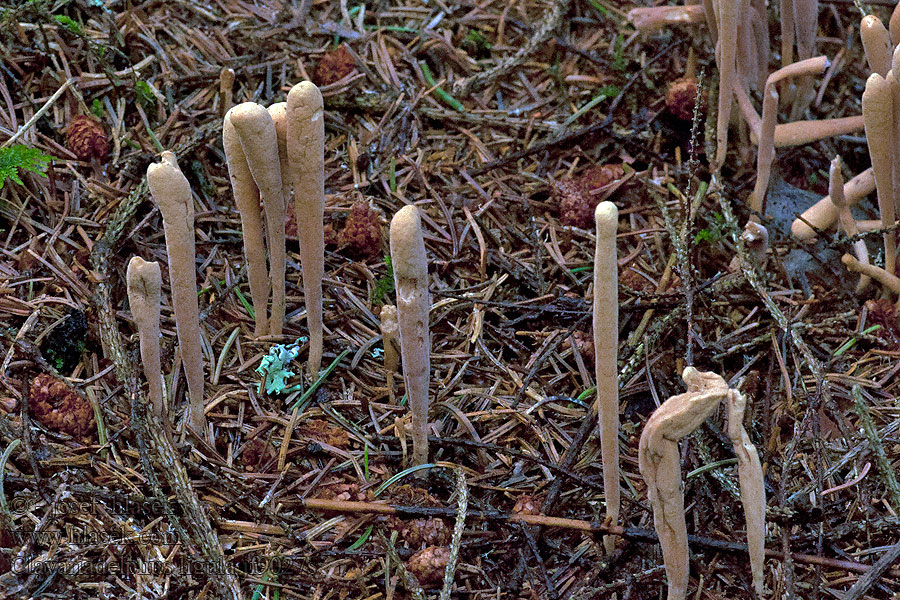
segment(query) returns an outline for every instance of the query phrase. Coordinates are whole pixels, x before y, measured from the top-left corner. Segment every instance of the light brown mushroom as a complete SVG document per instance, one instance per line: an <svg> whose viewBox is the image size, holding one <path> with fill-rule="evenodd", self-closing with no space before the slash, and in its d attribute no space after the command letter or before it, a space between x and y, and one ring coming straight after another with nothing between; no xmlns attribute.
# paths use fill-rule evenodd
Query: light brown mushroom
<svg viewBox="0 0 900 600"><path fill-rule="evenodd" d="M724 379L715 373L698 371L692 367L686 367L682 376L689 389L686 393L670 397L649 418L640 437L638 454L639 468L647 486L648 496L653 510L654 524L662 549L668 583L668 600L685 600L689 578L689 555L678 442L695 429L714 412L729 390Z"/></svg>
<svg viewBox="0 0 900 600"><path fill-rule="evenodd" d="M874 15L867 15L862 18L860 26L860 34L865 54L870 71L884 77L891 68L892 49L890 35L879 18Z"/></svg>
<svg viewBox="0 0 900 600"><path fill-rule="evenodd" d="M842 258L842 263L851 271L867 275L881 284L892 293L900 296L900 278L890 273L884 269L871 264L863 264L850 254L844 254ZM898 297L897 308L900 309L900 299Z"/></svg>
<svg viewBox="0 0 900 600"><path fill-rule="evenodd" d="M397 307L394 305L383 305L380 312L380 329L383 337L384 357L384 365L385 369L388 373L392 373L396 372L399 366L399 339L398 341L399 328L397 312Z"/></svg>
<svg viewBox="0 0 900 600"><path fill-rule="evenodd" d="M269 279L266 258L262 218L259 205L259 193L239 138L231 119L231 111L225 115L223 126L223 143L234 199L241 218L242 236L252 303L254 312L254 337L260 337L269 334L269 323L267 317L267 307L269 292Z"/></svg>
<svg viewBox="0 0 900 600"><path fill-rule="evenodd" d="M237 134L251 173L262 198L266 216L266 239L269 257L269 279L272 291L272 304L269 325L269 334L281 336L285 311L285 269L286 261L284 200L276 128L270 113L260 104L248 102L236 106L229 111L231 122Z"/></svg>
<svg viewBox="0 0 900 600"><path fill-rule="evenodd" d="M149 386L149 397L151 404L151 412L161 423L165 422L166 409L160 353L160 316L161 276L159 263L144 261L141 257L135 256L129 260L126 272L127 293L132 314L138 329L142 367Z"/></svg>
<svg viewBox="0 0 900 600"><path fill-rule="evenodd" d="M189 183L179 168L174 153L166 151L161 154L162 162L149 165L147 172L147 179L151 194L162 215L168 256L170 283L176 323L176 330L190 398L190 424L197 434L208 440L210 436L206 424L204 396L204 372L196 276L194 222L194 207Z"/></svg>
<svg viewBox="0 0 900 600"><path fill-rule="evenodd" d="M736 40L741 2L730 0L718 0L717 5L717 27L719 35L717 42L715 55L719 71L718 107L716 133L715 170L720 169L726 157L728 141L728 128L733 100L732 86L735 79L736 63Z"/></svg>
<svg viewBox="0 0 900 600"><path fill-rule="evenodd" d="M310 343L308 364L310 376L316 376L321 364L323 344L322 285L324 270L324 108L321 93L313 82L305 81L294 85L287 96L287 152L293 185L296 223L297 222L304 293L306 304Z"/></svg>
<svg viewBox="0 0 900 600"><path fill-rule="evenodd" d="M758 598L763 598L764 588L765 526L765 493L763 472L756 447L752 443L742 422L746 406L746 398L737 390L732 389L727 392L726 401L728 412L728 435L732 442L738 462L738 473L741 496L745 517L751 570L754 588Z"/></svg>
<svg viewBox="0 0 900 600"><path fill-rule="evenodd" d="M677 5L675 6L665 6L643 7L631 9L627 14L627 18L638 31L649 32L670 25L697 24L702 23L707 19L702 5Z"/></svg>
<svg viewBox="0 0 900 600"><path fill-rule="evenodd" d="M897 47L900 43L900 3L898 3L894 9L889 20L889 29L892 46Z"/></svg>
<svg viewBox="0 0 900 600"><path fill-rule="evenodd" d="M429 328L430 295L428 285L427 258L419 213L416 207L407 204L395 214L390 225L390 249L394 274L404 380L412 416L413 452L414 465L428 463L428 443L427 432L429 403L430 353L431 346Z"/></svg>
<svg viewBox="0 0 900 600"><path fill-rule="evenodd" d="M226 114L231 108L233 104L233 86L235 79L235 73L233 69L224 66L220 72L219 90L220 102L220 115Z"/></svg>
<svg viewBox="0 0 900 600"><path fill-rule="evenodd" d="M594 263L593 312L593 328L596 384L597 390L596 399L599 418L602 462L607 521L614 525L618 520L620 505L619 464L619 422L618 381L618 269L616 247L616 234L618 223L618 209L612 202L605 201L598 204L595 211L596 241ZM604 545L608 553L614 549L614 536L605 536Z"/></svg>
<svg viewBox="0 0 900 600"><path fill-rule="evenodd" d="M889 82L875 72L867 79L865 91L862 96L862 104L867 142L875 176L878 201L882 226L887 228L893 225L895 220L892 174L892 140L894 136L893 121L893 97ZM889 273L894 273L896 254L896 231L886 231L883 236L885 251L885 270Z"/></svg>
<svg viewBox="0 0 900 600"><path fill-rule="evenodd" d="M845 198L840 156L836 156L831 163L829 177L829 197L837 210L841 227L847 236L856 236L859 232L857 224L850 211L850 207ZM869 263L867 247L864 240L857 240L854 244L854 249L859 261L865 264ZM857 293L864 291L870 282L869 276L862 275L856 289Z"/></svg>
<svg viewBox="0 0 900 600"><path fill-rule="evenodd" d="M275 125L278 142L278 151L282 181L282 192L284 201L285 211L290 211L293 207L290 201L291 197L291 177L288 157L287 152L287 125L286 120L287 102L280 102L272 104L267 108ZM289 213L285 212L285 219Z"/></svg>

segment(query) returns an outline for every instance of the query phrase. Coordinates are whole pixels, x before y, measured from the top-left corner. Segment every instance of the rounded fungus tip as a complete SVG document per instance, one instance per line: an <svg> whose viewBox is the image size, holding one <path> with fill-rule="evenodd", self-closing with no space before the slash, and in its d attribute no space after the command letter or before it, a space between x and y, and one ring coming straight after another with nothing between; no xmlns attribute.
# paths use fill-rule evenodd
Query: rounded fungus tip
<svg viewBox="0 0 900 600"><path fill-rule="evenodd" d="M303 81L293 86L289 92L288 97L288 107L292 109L295 113L295 118L300 118L305 117L312 121L316 120L322 116L324 105L323 99L320 90L315 84L310 81Z"/></svg>
<svg viewBox="0 0 900 600"><path fill-rule="evenodd" d="M391 252L394 268L403 272L416 268L416 265L422 264L425 251L421 230L421 220L419 211L414 205L407 205L400 209L391 220L390 231Z"/></svg>
<svg viewBox="0 0 900 600"><path fill-rule="evenodd" d="M617 228L618 220L618 210L615 204L609 201L605 201L598 204L595 210L595 220L598 230L601 234L608 235L614 234Z"/></svg>

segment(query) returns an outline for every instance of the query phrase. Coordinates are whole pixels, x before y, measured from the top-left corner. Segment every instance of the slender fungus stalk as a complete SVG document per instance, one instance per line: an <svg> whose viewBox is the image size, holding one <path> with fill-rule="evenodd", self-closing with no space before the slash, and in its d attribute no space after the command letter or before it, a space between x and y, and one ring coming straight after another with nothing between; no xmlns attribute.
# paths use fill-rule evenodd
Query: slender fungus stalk
<svg viewBox="0 0 900 600"><path fill-rule="evenodd" d="M817 234L816 230L826 230L838 220L838 212L829 196L825 196L802 214L801 217L794 221L791 228L792 235L801 241L808 241L814 239ZM847 182L843 188L843 195L848 206L852 206L876 189L875 180L873 169L870 167Z"/></svg>
<svg viewBox="0 0 900 600"><path fill-rule="evenodd" d="M304 293L307 307L307 322L309 330L310 344L308 364L311 376L317 374L321 363L323 344L322 281L324 270L324 115L322 95L313 83L306 81L294 85L287 96L287 151L294 191L295 213L298 230Z"/></svg>
<svg viewBox="0 0 900 600"><path fill-rule="evenodd" d="M284 201L276 128L272 118L267 110L259 104L249 102L235 106L229 113L252 175L263 201L266 215L266 238L269 254L269 278L272 288L272 305L268 332L273 335L281 335L285 311L285 267L286 263Z"/></svg>
<svg viewBox="0 0 900 600"><path fill-rule="evenodd" d="M770 178L771 166L775 156L774 145L774 137L778 108L779 97L775 86L766 85L764 92L762 118L757 157L757 176L755 185L748 202L751 213L750 220L758 223L764 209L764 202Z"/></svg>
<svg viewBox="0 0 900 600"><path fill-rule="evenodd" d="M859 232L858 226L850 211L850 206L845 199L843 185L843 179L841 171L841 160L838 156L831 162L829 184L829 197L838 212L839 221L845 234L849 236L856 236ZM854 249L859 261L865 264L869 263L867 248L864 240L857 240L854 244ZM856 289L857 293L861 292L870 284L870 277L862 275Z"/></svg>
<svg viewBox="0 0 900 600"><path fill-rule="evenodd" d="M285 211L290 210L291 206L289 203L290 199L291 179L289 163L287 153L287 125L286 120L287 102L280 102L270 105L267 109L275 125L278 142L278 152L282 182L282 193L284 201ZM285 220L288 214L285 213Z"/></svg>
<svg viewBox="0 0 900 600"><path fill-rule="evenodd" d="M390 247L397 300L397 309L404 380L412 414L413 450L413 461L415 465L428 463L427 421L429 404L428 385L430 374L430 346L429 323L430 296L428 286L427 259L418 208L408 204L395 214L390 224Z"/></svg>
<svg viewBox="0 0 900 600"><path fill-rule="evenodd" d="M875 176L882 227L889 228L895 223L892 176L893 100L889 82L874 72L867 80L865 90L862 96L862 104L867 142ZM887 230L883 235L885 250L885 271L890 274L895 273L896 241L896 232Z"/></svg>
<svg viewBox="0 0 900 600"><path fill-rule="evenodd" d="M397 307L393 305L383 305L380 314L380 329L383 337L384 355L384 364L385 370L389 373L395 373L399 366L398 338L399 328L397 313Z"/></svg>
<svg viewBox="0 0 900 600"><path fill-rule="evenodd" d="M618 429L619 430L617 364L618 336L618 288L616 242L618 215L617 207L611 202L606 201L598 204L595 211L596 241L594 265L593 316L593 328L595 355L595 370L605 497L606 501L606 517L610 524L617 524L620 506ZM614 549L614 537L605 535L604 546L608 553Z"/></svg>
<svg viewBox="0 0 900 600"><path fill-rule="evenodd" d="M160 313L161 279L160 268L157 262L148 262L135 255L129 261L126 272L127 292L130 307L138 329L142 367L149 386L149 394L153 416L163 422L166 412L160 354Z"/></svg>
<svg viewBox="0 0 900 600"><path fill-rule="evenodd" d="M717 171L724 163L727 151L728 129L733 101L732 88L736 67L736 45L734 41L737 35L738 19L741 2L733 0L719 0L718 5L718 38L716 50L716 59L720 71L715 163Z"/></svg>
<svg viewBox="0 0 900 600"><path fill-rule="evenodd" d="M225 117L223 125L223 143L230 178L236 205L240 214L245 256L247 261L248 277L255 321L254 338L269 334L269 326L267 318L267 302L269 294L269 282L264 241L262 220L259 205L259 194L238 136L231 118L233 112L229 111Z"/></svg>
<svg viewBox="0 0 900 600"><path fill-rule="evenodd" d="M863 264L850 254L844 254L842 258L842 262L851 272L858 272L868 276L877 281L893 293L900 296L900 278L890 273L884 269L870 264ZM895 307L900 311L900 297Z"/></svg>
<svg viewBox="0 0 900 600"><path fill-rule="evenodd" d="M220 71L220 86L219 90L221 106L220 107L220 115L224 115L233 106L233 86L235 79L235 73L233 69L226 67Z"/></svg>
<svg viewBox="0 0 900 600"><path fill-rule="evenodd" d="M190 397L190 422L193 429L204 438L209 438L204 410L204 375L195 262L194 211L189 183L179 168L174 153L167 151L161 154L162 162L149 165L147 172L147 179L151 194L162 215L169 263L169 271L177 334Z"/></svg>
<svg viewBox="0 0 900 600"><path fill-rule="evenodd" d="M900 3L894 9L889 20L889 28L892 46L896 46L900 45Z"/></svg>
<svg viewBox="0 0 900 600"><path fill-rule="evenodd" d="M732 442L738 461L738 471L741 496L745 517L752 578L757 597L762 599L764 591L765 528L765 494L763 473L757 450L750 440L742 422L746 406L746 399L739 391L732 389L727 392L726 400L728 411L728 435Z"/></svg>
<svg viewBox="0 0 900 600"><path fill-rule="evenodd" d="M649 418L640 436L638 457L640 471L647 485L649 499L653 510L654 524L662 549L668 583L668 600L685 600L689 578L689 556L678 442L695 429L714 412L728 392L727 383L719 375L709 372L700 372L688 366L682 376L689 389L686 393L669 398Z"/></svg>

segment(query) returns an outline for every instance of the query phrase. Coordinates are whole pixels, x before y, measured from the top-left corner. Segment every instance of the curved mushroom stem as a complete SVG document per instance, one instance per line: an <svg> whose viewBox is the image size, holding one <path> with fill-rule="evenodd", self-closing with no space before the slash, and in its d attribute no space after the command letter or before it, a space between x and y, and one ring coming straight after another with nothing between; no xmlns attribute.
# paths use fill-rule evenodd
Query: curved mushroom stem
<svg viewBox="0 0 900 600"><path fill-rule="evenodd" d="M724 0L717 3L718 38L715 54L720 73L717 124L715 164L715 170L719 170L724 163L727 151L728 137L728 128L733 100L732 83L735 79L736 61L736 45L734 41L737 35L740 2L733 0Z"/></svg>
<svg viewBox="0 0 900 600"><path fill-rule="evenodd" d="M842 258L842 262L850 271L857 272L868 276L877 281L890 291L900 296L900 278L888 272L884 269L874 265L862 263L850 254L844 254ZM896 304L900 309L900 298Z"/></svg>
<svg viewBox="0 0 900 600"><path fill-rule="evenodd" d="M732 441L734 450L738 460L738 471L742 502L745 516L751 569L754 587L758 598L762 598L764 590L765 526L765 494L763 473L757 450L750 440L742 422L746 406L746 400L740 392L732 389L727 393L728 423L728 436Z"/></svg>
<svg viewBox="0 0 900 600"><path fill-rule="evenodd" d="M160 353L160 316L161 276L159 264L155 262L148 262L135 255L129 261L126 273L127 293L132 314L138 329L142 367L149 386L149 394L153 416L162 423L166 422L166 411Z"/></svg>
<svg viewBox="0 0 900 600"><path fill-rule="evenodd" d="M229 113L252 175L263 201L266 215L266 238L269 255L269 278L272 289L272 305L268 333L281 336L285 311L285 267L286 261L285 236L284 198L276 129L272 118L268 111L259 104L248 102L234 107Z"/></svg>
<svg viewBox="0 0 900 600"><path fill-rule="evenodd" d="M850 206L844 195L844 188L841 170L841 156L836 156L831 163L829 177L829 197L838 212L839 221L845 234L849 236L856 236L859 232L859 228L850 211ZM868 252L864 240L857 240L853 245L859 262L869 264ZM862 275L856 289L857 293L863 292L871 280L868 276Z"/></svg>
<svg viewBox="0 0 900 600"><path fill-rule="evenodd" d="M791 230L793 236L801 241L809 241L815 238L818 230L825 230L832 226L838 219L838 211L829 196L825 196L804 212L801 216L792 223ZM848 206L853 206L876 188L873 168L870 168L854 177L843 186L843 194Z"/></svg>
<svg viewBox="0 0 900 600"><path fill-rule="evenodd" d="M174 153L166 151L161 154L162 162L149 165L147 172L147 179L152 196L158 205L162 215L169 263L169 271L176 325L176 329L190 397L190 423L196 433L205 439L209 439L204 410L204 374L195 263L194 210L189 183L179 168Z"/></svg>
<svg viewBox="0 0 900 600"><path fill-rule="evenodd" d="M323 100L319 89L311 82L305 81L295 85L288 94L286 119L287 151L294 191L294 204L299 240L304 293L307 309L307 324L309 329L310 345L308 363L310 376L315 377L321 364L323 344L322 283L324 272L324 114Z"/></svg>
<svg viewBox="0 0 900 600"><path fill-rule="evenodd" d="M254 313L254 337L268 335L267 304L269 293L269 279L266 258L262 219L259 204L259 192L254 180L237 132L232 121L232 112L228 111L224 119L223 128L223 144L235 202L240 215L243 243L247 266L248 278Z"/></svg>
<svg viewBox="0 0 900 600"><path fill-rule="evenodd" d="M595 355L595 368L604 488L606 504L606 518L612 524L617 524L620 507L619 464L619 419L617 354L618 350L618 270L616 248L616 233L618 222L618 208L611 202L605 201L598 204L595 211L596 243L594 267L593 314L593 328ZM615 540L613 536L604 536L604 547L609 554L613 551Z"/></svg>
<svg viewBox="0 0 900 600"><path fill-rule="evenodd" d="M689 578L689 558L678 446L678 441L695 429L714 412L728 391L727 383L716 373L698 371L692 367L686 367L682 376L689 390L685 393L671 397L650 416L641 434L638 455L640 471L647 485L649 499L653 510L654 524L662 548L668 582L668 600L685 600Z"/></svg>
<svg viewBox="0 0 900 600"><path fill-rule="evenodd" d="M415 465L424 464L428 462L428 443L427 432L429 403L428 388L430 373L430 344L429 323L430 297L428 285L427 259L418 208L408 204L395 214L390 224L390 247L397 300L397 309L404 380L412 414L413 458Z"/></svg>

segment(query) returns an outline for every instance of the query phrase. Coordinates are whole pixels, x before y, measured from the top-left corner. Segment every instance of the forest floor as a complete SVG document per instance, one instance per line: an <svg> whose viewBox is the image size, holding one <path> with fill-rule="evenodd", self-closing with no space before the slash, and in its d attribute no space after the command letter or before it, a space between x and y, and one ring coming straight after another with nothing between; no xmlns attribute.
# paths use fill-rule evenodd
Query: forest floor
<svg viewBox="0 0 900 600"><path fill-rule="evenodd" d="M704 25L671 27L640 36L625 17L634 4L595 0L408 0L397 2L31 0L0 9L0 145L49 102L49 108L14 142L54 158L44 165L30 153L0 173L0 443L0 596L56 598L219 597L229 587L211 556L223 554L245 598L359 599L437 597L450 561L449 597L477 599L662 598L666 578L636 455L640 431L655 406L685 389L680 374L688 363L720 374L750 399L746 426L762 457L767 495L766 586L772 598L842 598L883 555L897 549L900 490L890 474L900 454L900 330L887 302L854 291L857 279L839 264L849 240L831 232L811 247L791 240L789 221L809 203L827 193L829 161L840 153L850 176L869 167L863 132L776 151L768 265L754 276L730 270L756 172L756 149L733 127L728 157L713 187L708 158L713 128L677 118L666 106L667 86L683 75L693 48L704 93L714 100L717 71ZM221 142L223 103L283 101L292 85L309 78L322 88L326 109L326 207L325 376L306 373L306 322L295 223L288 223L288 304L284 335L253 339L241 235ZM380 306L395 302L387 239L389 218L410 202L422 209L431 285L431 467L427 480L408 473L411 445L402 377L386 374L379 328ZM753 598L734 454L721 409L682 443L682 470L691 544L691 598ZM194 193L207 407L214 447L184 428L185 386L177 350L161 217L146 188L145 172L164 148L175 151ZM614 553L607 556L600 541L605 510L594 390L591 303L594 205L605 198L619 206L619 360L622 509ZM125 267L132 255L158 261L163 269L162 345L175 449L153 440L140 404L145 386L125 284ZM818 50L836 63L804 119L857 116L867 68L859 39L860 11L849 2L821 3ZM289 394L265 393L256 369L273 345L300 342ZM853 593L887 600L900 588L900 569L888 569ZM373 245L346 228L352 206L375 211L378 234ZM82 161L66 132L77 115L92 115L87 145L101 149ZM377 503L406 509L389 516L348 504L317 511L307 499ZM779 18L770 12L771 71L778 67ZM219 85L225 67L235 71L233 87ZM540 515L572 519L551 526ZM881 236L865 237L874 254ZM875 8L886 23L889 6Z"/></svg>

